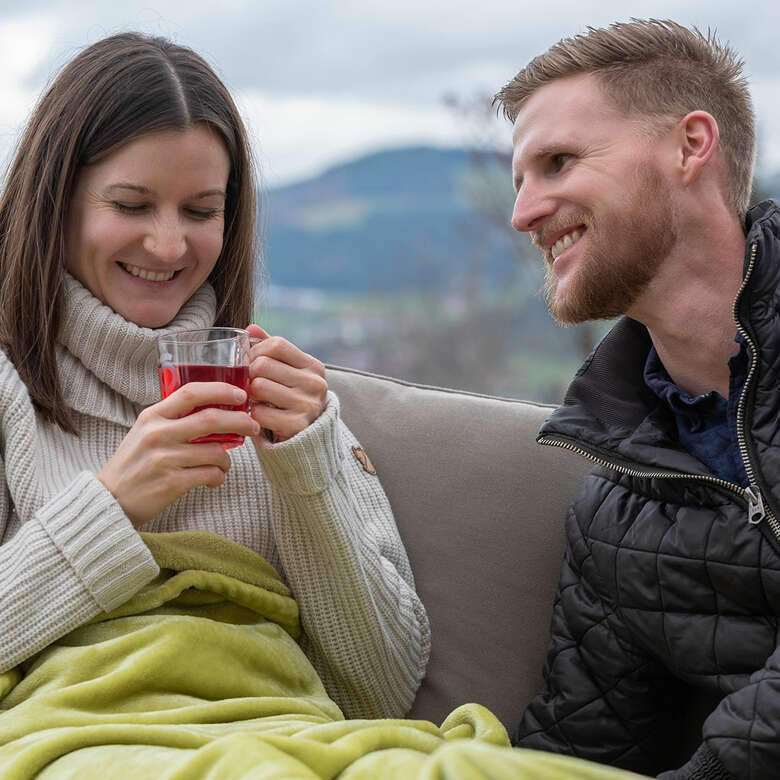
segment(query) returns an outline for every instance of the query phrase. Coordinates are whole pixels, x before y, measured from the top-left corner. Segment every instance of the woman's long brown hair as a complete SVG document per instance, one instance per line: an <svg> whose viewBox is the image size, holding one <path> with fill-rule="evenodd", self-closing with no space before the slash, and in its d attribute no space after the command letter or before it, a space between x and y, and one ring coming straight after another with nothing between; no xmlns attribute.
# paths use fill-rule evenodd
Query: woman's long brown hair
<svg viewBox="0 0 780 780"><path fill-rule="evenodd" d="M227 147L231 163L227 192L223 250L209 278L217 297L216 324L243 327L252 319L255 277L260 261L254 168L244 126L229 92L208 64L191 50L161 38L123 32L90 45L66 65L41 98L21 138L0 198L0 341L15 366L41 416L68 431L77 433L72 417L63 400L57 372L55 345L63 314L66 230L72 194L80 168L104 157L123 144L146 133L170 129L185 130L198 123L206 123L218 133Z"/></svg>

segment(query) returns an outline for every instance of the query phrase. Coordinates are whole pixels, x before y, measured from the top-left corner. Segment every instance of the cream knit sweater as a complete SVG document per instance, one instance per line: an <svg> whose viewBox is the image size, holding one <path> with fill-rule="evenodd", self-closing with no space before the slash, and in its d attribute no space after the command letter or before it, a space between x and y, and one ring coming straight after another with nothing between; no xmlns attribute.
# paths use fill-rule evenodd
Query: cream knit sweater
<svg viewBox="0 0 780 780"><path fill-rule="evenodd" d="M207 284L197 292L166 329L150 330L129 323L97 300L72 277L67 277L67 307L57 351L62 390L80 431L79 438L40 420L14 367L0 350L0 672L24 661L67 632L124 602L158 573L157 564L117 502L95 476L116 449L142 409L160 399L154 339L163 332L212 325L216 298ZM329 392L327 409L302 433L257 455L250 440L230 451L232 466L223 485L216 489L201 487L187 493L144 527L145 531L209 530L256 551L277 567L298 601L304 633L302 644L329 692L348 717L401 717L409 710L429 659L430 635L426 613L415 592L412 573L388 503L377 478L364 471L349 449L356 441L340 420L338 399Z"/></svg>

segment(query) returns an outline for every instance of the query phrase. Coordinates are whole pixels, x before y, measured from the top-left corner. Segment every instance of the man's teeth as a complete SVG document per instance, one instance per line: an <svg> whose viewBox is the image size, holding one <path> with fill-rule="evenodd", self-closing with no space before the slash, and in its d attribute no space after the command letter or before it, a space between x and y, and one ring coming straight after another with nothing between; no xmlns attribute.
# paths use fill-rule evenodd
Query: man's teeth
<svg viewBox="0 0 780 780"><path fill-rule="evenodd" d="M555 259L567 248L579 240L582 234L578 229L575 229L557 241L551 248L552 257Z"/></svg>
<svg viewBox="0 0 780 780"><path fill-rule="evenodd" d="M147 280L156 282L167 281L173 278L176 272L171 272L157 273L135 266L124 263L121 263L122 267L132 275Z"/></svg>

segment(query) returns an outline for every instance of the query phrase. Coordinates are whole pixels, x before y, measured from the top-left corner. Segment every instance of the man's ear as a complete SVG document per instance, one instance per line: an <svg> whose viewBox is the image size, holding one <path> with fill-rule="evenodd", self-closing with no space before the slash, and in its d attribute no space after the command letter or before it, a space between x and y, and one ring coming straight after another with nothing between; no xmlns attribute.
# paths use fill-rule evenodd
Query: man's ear
<svg viewBox="0 0 780 780"><path fill-rule="evenodd" d="M678 124L678 170L681 176L681 182L687 186L694 182L712 158L719 144L719 130L716 119L707 112L699 110L688 113Z"/></svg>

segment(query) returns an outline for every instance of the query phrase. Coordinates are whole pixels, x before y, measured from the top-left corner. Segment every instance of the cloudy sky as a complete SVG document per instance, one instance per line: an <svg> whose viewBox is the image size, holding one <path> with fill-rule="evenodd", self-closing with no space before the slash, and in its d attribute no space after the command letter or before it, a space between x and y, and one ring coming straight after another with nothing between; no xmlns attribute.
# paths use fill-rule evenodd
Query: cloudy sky
<svg viewBox="0 0 780 780"><path fill-rule="evenodd" d="M669 18L705 29L714 28L743 55L759 119L762 167L768 171L780 170L780 60L779 56L780 4L774 0L752 0L749 5L728 0L604 0L590 3L579 0L325 0L188 0L129 0L116 4L101 0L0 0L0 159L6 160L30 109L52 75L84 45L126 28L164 35L199 51L216 69L235 96L250 129L265 182L272 185L305 177L335 163L378 148L415 143L458 145L473 139L474 129L444 104L445 94L465 99L481 92L492 94L531 58L562 37L631 17Z"/></svg>

